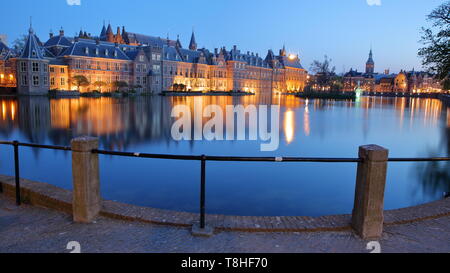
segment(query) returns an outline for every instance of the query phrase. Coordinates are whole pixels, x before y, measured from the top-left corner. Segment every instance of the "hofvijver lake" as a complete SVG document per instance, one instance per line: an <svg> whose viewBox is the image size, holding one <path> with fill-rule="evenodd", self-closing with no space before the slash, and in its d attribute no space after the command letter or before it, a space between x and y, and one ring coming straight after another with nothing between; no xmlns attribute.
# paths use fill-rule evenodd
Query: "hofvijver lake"
<svg viewBox="0 0 450 273"><path fill-rule="evenodd" d="M363 97L356 101L305 100L290 96L277 96L271 97L198 97L201 108L213 104L225 109L226 105L263 105L280 104L280 148L273 152L260 152L261 141L175 141L171 135L171 128L175 119L171 117L172 106L186 104L194 111L199 111L194 105L194 97L176 97L94 98L50 99L42 97L1 98L0 139L52 145L70 145L71 138L82 135L99 136L101 149L136 152L173 154L251 156L342 157L357 157L358 145L376 144L389 148L391 157L426 157L450 155L450 109L434 99ZM283 163L207 162L207 213L238 215L293 215L316 216L331 214L352 213L356 168L356 163ZM100 155L101 194L104 198L138 205L192 212L198 212L199 198L200 162L130 158ZM385 202L385 209L400 208L424 203L442 198L444 192L450 191L450 165L445 162L414 163L389 163ZM48 183L71 190L71 152L20 147L21 175L24 178ZM11 146L0 146L0 174L14 175L13 151Z"/></svg>

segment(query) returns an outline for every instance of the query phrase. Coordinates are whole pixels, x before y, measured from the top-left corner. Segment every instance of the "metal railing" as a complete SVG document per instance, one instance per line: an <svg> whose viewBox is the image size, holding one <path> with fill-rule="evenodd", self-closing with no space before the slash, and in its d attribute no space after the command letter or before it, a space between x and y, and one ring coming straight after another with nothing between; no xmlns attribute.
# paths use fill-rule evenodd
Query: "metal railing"
<svg viewBox="0 0 450 273"><path fill-rule="evenodd" d="M201 165L200 186L200 228L205 228L206 194L206 162L209 161L244 162L306 162L329 163L359 163L364 161L360 158L330 158L308 157L248 157L226 156L189 155L180 155L158 154L123 152L94 149L91 152L95 154L129 157L175 160L181 160L200 161ZM69 151L72 151L71 147L67 146L44 145L38 144L23 143L16 141L0 141L0 145L12 145L14 148L14 156L16 195L16 201L17 205L21 205L20 188L19 147L21 146L25 147ZM433 157L431 158L389 158L388 162L419 162L442 161L450 161L450 157Z"/></svg>

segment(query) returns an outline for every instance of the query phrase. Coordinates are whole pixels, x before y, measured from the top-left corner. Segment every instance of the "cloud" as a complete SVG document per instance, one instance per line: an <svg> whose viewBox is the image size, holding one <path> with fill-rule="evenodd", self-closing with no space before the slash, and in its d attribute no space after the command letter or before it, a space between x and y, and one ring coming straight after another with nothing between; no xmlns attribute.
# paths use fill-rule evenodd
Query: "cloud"
<svg viewBox="0 0 450 273"><path fill-rule="evenodd" d="M71 6L77 5L78 6L82 5L81 4L81 0L66 0L67 4Z"/></svg>
<svg viewBox="0 0 450 273"><path fill-rule="evenodd" d="M381 4L381 0L366 0L368 5L371 6L381 6L382 2Z"/></svg>

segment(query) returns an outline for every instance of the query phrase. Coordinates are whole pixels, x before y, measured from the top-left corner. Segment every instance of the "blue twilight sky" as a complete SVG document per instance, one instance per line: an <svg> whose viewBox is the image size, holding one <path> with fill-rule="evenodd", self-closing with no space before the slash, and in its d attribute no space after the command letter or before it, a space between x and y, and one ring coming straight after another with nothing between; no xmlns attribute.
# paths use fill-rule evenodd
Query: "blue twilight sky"
<svg viewBox="0 0 450 273"><path fill-rule="evenodd" d="M187 47L192 29L194 27L198 45L211 49L225 45L229 49L235 44L243 51L253 51L265 56L269 47L277 51L285 43L288 51L299 54L305 68L309 68L313 59L322 59L325 54L331 57L338 73L352 68L363 70L371 44L373 49L377 72L381 72L388 67L394 72L404 69L421 68L420 61L417 56L421 27L427 24L425 17L436 7L445 1L441 0L275 0L121 0L16 0L1 2L2 12L0 18L0 34L7 34L9 43L27 31L31 15L34 28L41 40L47 41L50 28L56 33L62 25L67 36L72 36L81 29L98 36L104 20L111 22L115 31L118 26L124 25L128 31L164 37L175 38L178 33L183 45Z"/></svg>

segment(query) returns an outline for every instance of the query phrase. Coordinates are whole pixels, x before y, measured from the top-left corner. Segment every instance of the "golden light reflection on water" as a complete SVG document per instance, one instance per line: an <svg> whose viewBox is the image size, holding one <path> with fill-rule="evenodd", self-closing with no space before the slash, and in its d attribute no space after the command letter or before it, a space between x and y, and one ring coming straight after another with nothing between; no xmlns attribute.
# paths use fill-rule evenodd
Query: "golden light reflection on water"
<svg viewBox="0 0 450 273"><path fill-rule="evenodd" d="M76 132L80 133L96 135L101 135L113 133L118 133L126 129L128 122L122 119L123 116L121 112L127 111L128 109L121 109L115 100L111 98L98 98L94 99L86 98L80 98L78 99L66 99L50 100L50 110L51 124L52 128L62 129L75 128Z"/></svg>
<svg viewBox="0 0 450 273"><path fill-rule="evenodd" d="M450 107L448 107L447 110L447 127L450 127Z"/></svg>
<svg viewBox="0 0 450 273"><path fill-rule="evenodd" d="M362 97L360 102L348 101L318 100L305 100L292 96L247 96L241 97L221 96L197 97L140 97L127 99L101 98L78 98L56 99L36 98L0 99L2 109L0 127L7 131L12 127L18 127L24 131L28 125L30 131L71 130L71 135L80 135L85 134L112 137L122 136L128 139L139 139L168 138L173 120L171 116L172 108L176 105L187 105L193 114L197 113L200 117L207 105L217 105L225 112L226 106L239 104L244 106L277 104L281 106L280 120L281 130L287 143L292 143L303 128L303 136L311 136L314 132L314 123L319 122L317 118L318 111L326 111L331 113L339 108L346 108L351 112L355 109L362 109L361 117L367 125L367 120L379 116L381 112L395 110L396 126L401 129L406 125L411 128L419 122L429 127L436 126L440 120L444 122L443 126L450 127L450 108L445 108L440 100L434 99L403 98ZM303 118L296 119L296 114L303 110ZM209 119L202 118L200 124L205 124ZM369 114L368 109L373 109Z"/></svg>
<svg viewBox="0 0 450 273"><path fill-rule="evenodd" d="M285 137L288 144L292 142L294 140L295 126L295 112L290 109L288 109L285 113L284 117L284 121L283 125Z"/></svg>

